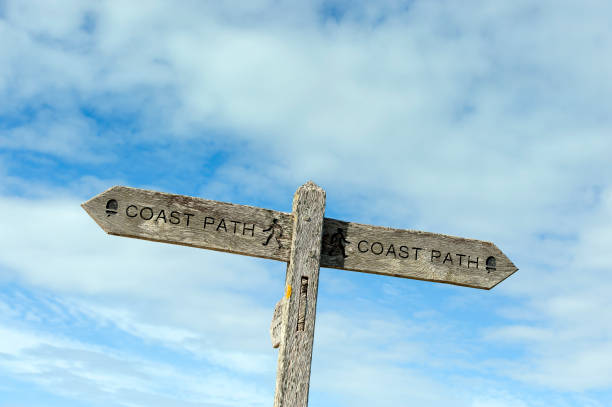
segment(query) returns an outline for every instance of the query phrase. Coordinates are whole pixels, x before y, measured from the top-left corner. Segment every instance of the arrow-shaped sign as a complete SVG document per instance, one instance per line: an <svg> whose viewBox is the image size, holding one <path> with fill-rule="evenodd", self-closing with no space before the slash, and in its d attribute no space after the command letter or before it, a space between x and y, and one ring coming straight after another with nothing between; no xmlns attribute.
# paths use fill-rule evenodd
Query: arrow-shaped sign
<svg viewBox="0 0 612 407"><path fill-rule="evenodd" d="M492 243L484 241L418 231L397 229L346 222L326 218L324 224L321 258L321 266L385 275L452 284L477 288L490 289L518 270L508 257Z"/></svg>
<svg viewBox="0 0 612 407"><path fill-rule="evenodd" d="M295 192L292 214L248 206L118 186L111 188L81 205L108 234L236 253L288 262L285 295L276 307L270 331L273 347L279 347L276 389L274 407L307 407L311 360L313 345L319 271L320 266L489 289L518 270L513 263L492 243L438 234L365 225L324 218L325 191L309 181Z"/></svg>
<svg viewBox="0 0 612 407"><path fill-rule="evenodd" d="M292 227L292 214L247 206L120 186L114 186L81 205L101 228L109 234L208 249L284 261L289 258Z"/></svg>
<svg viewBox="0 0 612 407"><path fill-rule="evenodd" d="M83 206L90 216L109 234L190 246L283 261L289 261L293 214L248 206L119 186L115 186L86 202ZM517 271L516 266L493 243L425 232L395 229L347 222L324 218L320 266L488 289L493 287Z"/></svg>

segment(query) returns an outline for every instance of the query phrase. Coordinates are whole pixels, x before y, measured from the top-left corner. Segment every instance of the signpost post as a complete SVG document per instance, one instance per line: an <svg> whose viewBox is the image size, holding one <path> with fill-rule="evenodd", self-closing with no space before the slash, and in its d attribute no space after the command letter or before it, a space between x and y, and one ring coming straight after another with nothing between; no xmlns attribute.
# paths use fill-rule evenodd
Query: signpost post
<svg viewBox="0 0 612 407"><path fill-rule="evenodd" d="M279 348L279 352L274 407L307 407L315 321L319 268L327 267L465 286L484 289L490 289L517 271L516 267L493 243L432 233L359 224L324 218L325 192L311 181L296 190L291 213L119 186L115 186L87 201L82 206L101 228L109 234L221 251L287 262L285 294L276 306L270 330L273 346Z"/></svg>

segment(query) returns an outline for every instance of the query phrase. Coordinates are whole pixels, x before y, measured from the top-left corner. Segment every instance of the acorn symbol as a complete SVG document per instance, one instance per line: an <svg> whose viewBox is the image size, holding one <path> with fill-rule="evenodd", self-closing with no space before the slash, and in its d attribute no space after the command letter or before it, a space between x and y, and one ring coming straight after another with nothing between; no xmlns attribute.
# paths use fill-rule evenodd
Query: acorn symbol
<svg viewBox="0 0 612 407"><path fill-rule="evenodd" d="M495 257L491 256L487 258L486 263L486 269L488 273L489 273L496 270L496 261Z"/></svg>
<svg viewBox="0 0 612 407"><path fill-rule="evenodd" d="M106 209L107 217L113 215L117 213L118 207L118 203L115 199L111 199L107 202L106 207Z"/></svg>

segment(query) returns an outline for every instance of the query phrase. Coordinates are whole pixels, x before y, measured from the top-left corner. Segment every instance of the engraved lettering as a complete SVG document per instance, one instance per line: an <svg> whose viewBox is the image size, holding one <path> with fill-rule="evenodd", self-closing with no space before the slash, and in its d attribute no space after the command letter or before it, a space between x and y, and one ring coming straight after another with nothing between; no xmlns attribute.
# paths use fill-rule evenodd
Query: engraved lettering
<svg viewBox="0 0 612 407"><path fill-rule="evenodd" d="M480 258L476 257L476 261L471 260L470 256L468 256L468 268L470 268L470 264L476 264L476 268L479 268L479 259Z"/></svg>
<svg viewBox="0 0 612 407"><path fill-rule="evenodd" d="M232 222L234 224L233 233L235 234L237 230L237 224L241 224L241 222L233 221L229 221Z"/></svg>
<svg viewBox="0 0 612 407"><path fill-rule="evenodd" d="M186 222L186 226L189 226L190 222L190 217L195 215L193 214L187 213L183 214L185 215L187 219Z"/></svg>
<svg viewBox="0 0 612 407"><path fill-rule="evenodd" d="M384 250L382 243L378 242L373 242L370 249L372 253L376 255L380 255ZM374 248L377 244L380 248L380 251L378 252L376 252Z"/></svg>
<svg viewBox="0 0 612 407"><path fill-rule="evenodd" d="M459 258L459 265L460 267L462 265L462 261L463 257L467 256L463 254L456 254Z"/></svg>
<svg viewBox="0 0 612 407"><path fill-rule="evenodd" d="M159 213L156 219L156 222L159 221L160 218L163 219L164 223L166 223L166 219L165 212L162 208Z"/></svg>
<svg viewBox="0 0 612 407"><path fill-rule="evenodd" d="M152 208L148 207L143 207L140 211L140 217L145 220L151 220L153 216L153 212ZM145 218L144 212L147 211L148 211L150 216L146 217Z"/></svg>
<svg viewBox="0 0 612 407"><path fill-rule="evenodd" d="M432 250L431 253L431 262L435 261L434 260L434 258L438 258L438 260L441 256L441 252L437 250Z"/></svg>
<svg viewBox="0 0 612 407"><path fill-rule="evenodd" d="M403 246L403 245L399 247L399 252L401 252L397 255L401 258L408 258L409 256L409 250L407 246ZM401 255L404 254L406 255Z"/></svg>
<svg viewBox="0 0 612 407"><path fill-rule="evenodd" d="M368 250L368 242L365 240L361 240L358 244L358 248L359 252L364 253L366 253ZM365 243L365 248L366 249L362 250L362 246L361 248L362 243Z"/></svg>
<svg viewBox="0 0 612 407"><path fill-rule="evenodd" d="M422 250L422 248L416 247L411 248L415 250L415 255L414 260L418 260L418 254L419 250Z"/></svg>
<svg viewBox="0 0 612 407"><path fill-rule="evenodd" d="M251 235L253 238L254 234L255 224L254 225L253 223L251 228L248 228L246 223L244 224L243 225L243 229L242 234L245 235L245 231L251 231Z"/></svg>
<svg viewBox="0 0 612 407"><path fill-rule="evenodd" d="M126 216L133 218L137 216L138 214L138 210L137 206L133 205L129 205L126 209ZM133 208L137 211L132 215L130 215L130 208Z"/></svg>
<svg viewBox="0 0 612 407"><path fill-rule="evenodd" d="M206 216L208 217L205 217L203 228L206 229L206 225L213 225L214 223L214 218L210 217Z"/></svg>
<svg viewBox="0 0 612 407"><path fill-rule="evenodd" d="M216 229L216 231L219 231L220 228L223 228L226 233L227 231L224 219L222 218L220 222L219 223L219 224Z"/></svg>
<svg viewBox="0 0 612 407"><path fill-rule="evenodd" d="M452 257L450 253L447 253L447 254L444 259L443 262L444 265L448 260L451 264L452 266L453 262Z"/></svg>
<svg viewBox="0 0 612 407"><path fill-rule="evenodd" d="M180 217L179 219L180 213L181 212L173 211L170 213L170 217L169 222L176 225L180 223Z"/></svg>
<svg viewBox="0 0 612 407"><path fill-rule="evenodd" d="M396 254L393 243L391 244L388 249L386 253L386 256L389 256L390 253L392 253L394 258L396 258Z"/></svg>
<svg viewBox="0 0 612 407"><path fill-rule="evenodd" d="M308 277L302 275L301 279L300 290L299 296L300 295L298 303L298 314L296 331L304 331L306 315L308 297L307 293L308 289Z"/></svg>

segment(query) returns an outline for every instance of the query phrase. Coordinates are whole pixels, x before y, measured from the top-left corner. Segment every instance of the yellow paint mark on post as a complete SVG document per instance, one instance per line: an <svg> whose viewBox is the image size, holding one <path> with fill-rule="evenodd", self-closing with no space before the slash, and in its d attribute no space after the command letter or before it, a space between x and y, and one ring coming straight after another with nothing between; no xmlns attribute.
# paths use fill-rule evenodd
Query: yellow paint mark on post
<svg viewBox="0 0 612 407"><path fill-rule="evenodd" d="M291 285L287 285L286 295L284 296L288 299L291 295L292 291L292 289Z"/></svg>

